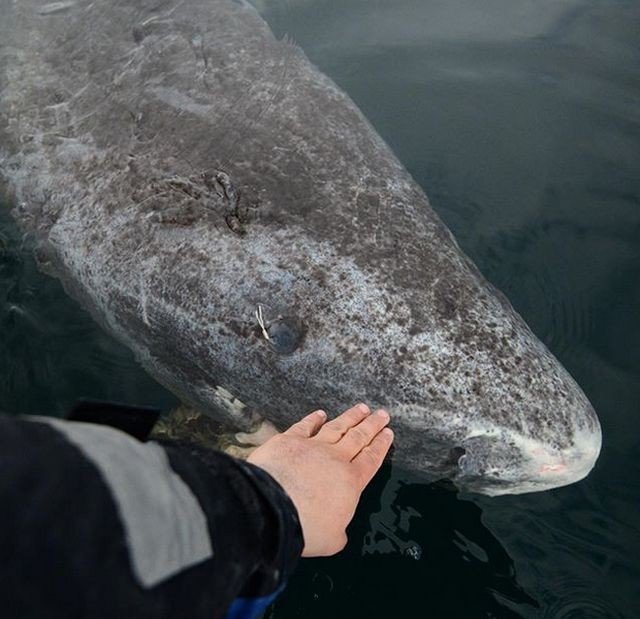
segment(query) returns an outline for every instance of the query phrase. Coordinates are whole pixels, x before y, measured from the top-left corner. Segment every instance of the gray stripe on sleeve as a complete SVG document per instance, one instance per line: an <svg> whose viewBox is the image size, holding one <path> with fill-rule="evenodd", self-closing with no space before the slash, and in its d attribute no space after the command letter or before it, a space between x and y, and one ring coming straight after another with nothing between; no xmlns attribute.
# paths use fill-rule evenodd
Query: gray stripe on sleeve
<svg viewBox="0 0 640 619"><path fill-rule="evenodd" d="M188 486L171 468L165 450L155 443L142 443L122 432L106 426L41 417L26 417L31 420L48 423L66 436L97 468L111 491L125 531L131 563L135 577L143 587L152 587L184 569L206 560L213 555L206 517L198 501Z"/></svg>

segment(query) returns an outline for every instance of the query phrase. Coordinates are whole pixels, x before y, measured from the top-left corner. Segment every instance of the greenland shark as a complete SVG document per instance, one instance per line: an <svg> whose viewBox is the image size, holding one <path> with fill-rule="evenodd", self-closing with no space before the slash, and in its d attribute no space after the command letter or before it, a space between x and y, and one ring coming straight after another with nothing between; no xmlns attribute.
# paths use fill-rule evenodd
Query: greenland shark
<svg viewBox="0 0 640 619"><path fill-rule="evenodd" d="M545 490L581 480L593 468L601 447L601 429L595 412L578 385L496 289L485 280L432 209L425 194L352 101L289 40L278 40L254 8L242 0L66 0L57 2L0 0L0 177L13 205L14 218L33 244L39 267L57 278L106 330L130 347L150 374L192 406L239 430L249 430L258 414L282 429L317 407L335 414L359 400L390 410L395 437L394 461L430 479L451 479L461 489L494 495Z"/></svg>

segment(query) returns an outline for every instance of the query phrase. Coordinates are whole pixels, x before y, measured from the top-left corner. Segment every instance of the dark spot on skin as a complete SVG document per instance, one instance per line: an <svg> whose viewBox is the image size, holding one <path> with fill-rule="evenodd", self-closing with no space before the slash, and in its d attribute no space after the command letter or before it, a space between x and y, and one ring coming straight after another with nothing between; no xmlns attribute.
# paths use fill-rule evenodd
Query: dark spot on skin
<svg viewBox="0 0 640 619"><path fill-rule="evenodd" d="M262 330L260 326L256 324L251 328L251 332L255 338L259 339L263 339L263 334Z"/></svg>
<svg viewBox="0 0 640 619"><path fill-rule="evenodd" d="M44 246L38 246L34 252L34 256L38 265L44 266L50 263L51 257L47 251Z"/></svg>
<svg viewBox="0 0 640 619"><path fill-rule="evenodd" d="M190 226L196 221L197 215L190 209L182 212L177 209L175 209L162 213L157 213L155 219L158 223L179 226Z"/></svg>
<svg viewBox="0 0 640 619"><path fill-rule="evenodd" d="M449 452L447 460L444 464L453 465L457 465L460 458L466 454L466 450L462 447L458 446L454 446Z"/></svg>
<svg viewBox="0 0 640 619"><path fill-rule="evenodd" d="M443 297L441 298L437 298L436 304L436 308L441 317L446 320L451 320L455 318L456 312L456 305L451 298Z"/></svg>
<svg viewBox="0 0 640 619"><path fill-rule="evenodd" d="M230 320L226 325L230 331L237 335L242 337L246 337L250 334L255 331L254 326L247 323L243 323L235 320ZM256 335L260 334L259 329Z"/></svg>
<svg viewBox="0 0 640 619"><path fill-rule="evenodd" d="M236 214L232 213L225 216L225 221L230 230L236 234L243 237L246 233L246 229Z"/></svg>
<svg viewBox="0 0 640 619"><path fill-rule="evenodd" d="M141 28L137 26L132 29L132 33L133 39L136 44L140 44L143 39L145 38L145 34Z"/></svg>

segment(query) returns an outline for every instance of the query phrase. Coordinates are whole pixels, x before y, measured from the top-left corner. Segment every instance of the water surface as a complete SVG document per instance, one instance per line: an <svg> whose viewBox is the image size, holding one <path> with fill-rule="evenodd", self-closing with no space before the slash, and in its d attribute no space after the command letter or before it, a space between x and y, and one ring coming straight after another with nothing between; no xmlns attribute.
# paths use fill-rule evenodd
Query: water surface
<svg viewBox="0 0 640 619"><path fill-rule="evenodd" d="M266 615L273 618L446 617L640 617L640 599L640 9L638 2L565 0L261 0L260 9L279 36L288 35L353 98L429 195L433 206L485 275L508 296L514 306L577 380L595 406L603 426L603 452L594 471L586 480L570 487L532 495L492 498L458 494L446 485L428 485L397 468L386 467L366 493L350 532L350 545L338 558L304 561L287 590ZM16 412L42 412L59 415L80 395L173 407L175 399L144 374L128 352L106 335L67 297L56 282L37 272L27 249L3 207L0 211L0 409Z"/></svg>

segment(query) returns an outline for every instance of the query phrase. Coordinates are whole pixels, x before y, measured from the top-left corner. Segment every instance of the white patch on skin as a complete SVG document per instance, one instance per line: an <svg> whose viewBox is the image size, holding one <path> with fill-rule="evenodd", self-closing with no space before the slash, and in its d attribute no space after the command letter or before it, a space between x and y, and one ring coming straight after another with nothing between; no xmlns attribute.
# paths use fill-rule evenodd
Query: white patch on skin
<svg viewBox="0 0 640 619"><path fill-rule="evenodd" d="M229 391L221 386L216 386L212 394L215 402L217 404L235 416L240 416L246 408L246 405Z"/></svg>
<svg viewBox="0 0 640 619"><path fill-rule="evenodd" d="M213 106L210 104L202 104L198 103L183 93L174 88L157 87L150 90L161 101L173 107L177 110L186 111L198 116L205 118L212 113Z"/></svg>
<svg viewBox="0 0 640 619"><path fill-rule="evenodd" d="M62 1L54 2L43 5L36 10L39 15L49 15L61 12L72 7L76 4L75 0L70 0L66 1Z"/></svg>
<svg viewBox="0 0 640 619"><path fill-rule="evenodd" d="M147 300L146 289L143 278L141 276L140 281L140 304L142 316L142 319L145 325L150 326L147 308Z"/></svg>

